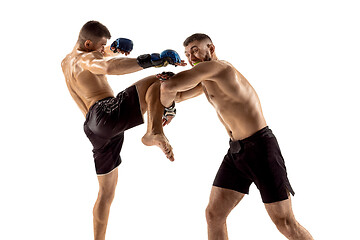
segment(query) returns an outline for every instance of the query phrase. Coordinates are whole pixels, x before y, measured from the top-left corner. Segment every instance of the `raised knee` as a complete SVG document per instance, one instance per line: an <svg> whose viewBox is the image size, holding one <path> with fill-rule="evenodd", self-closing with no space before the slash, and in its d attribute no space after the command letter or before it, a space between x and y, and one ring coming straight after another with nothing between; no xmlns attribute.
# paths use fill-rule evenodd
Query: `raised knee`
<svg viewBox="0 0 360 240"><path fill-rule="evenodd" d="M159 81L156 81L150 85L147 90L145 96L146 101L155 98L153 97L158 97L158 96L160 92L160 85Z"/></svg>
<svg viewBox="0 0 360 240"><path fill-rule="evenodd" d="M213 225L217 225L218 226L226 222L226 215L220 211L213 207L209 205L206 209L205 211L206 215L207 224L211 226Z"/></svg>

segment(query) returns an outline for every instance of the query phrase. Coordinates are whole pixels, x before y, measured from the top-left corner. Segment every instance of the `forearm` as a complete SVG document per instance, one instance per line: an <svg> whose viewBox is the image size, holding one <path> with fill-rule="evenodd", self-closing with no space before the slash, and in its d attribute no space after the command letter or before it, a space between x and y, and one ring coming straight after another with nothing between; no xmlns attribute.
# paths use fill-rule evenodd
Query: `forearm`
<svg viewBox="0 0 360 240"><path fill-rule="evenodd" d="M190 69L179 73L167 80L161 82L161 101L164 106L167 107L175 100L176 102L180 102L187 99L200 95L202 92L202 86L200 82L201 78L197 78L193 73L192 75Z"/></svg>
<svg viewBox="0 0 360 240"><path fill-rule="evenodd" d="M110 48L110 46L106 46L104 50L105 52L104 57L114 57L119 56L119 53L114 53Z"/></svg>
<svg viewBox="0 0 360 240"><path fill-rule="evenodd" d="M190 90L181 92L177 92L175 100L175 102L181 102L198 96L202 94L203 92L202 86L203 85L199 84L197 86Z"/></svg>
<svg viewBox="0 0 360 240"><path fill-rule="evenodd" d="M108 61L107 72L107 74L112 75L121 75L136 72L143 69L142 66L141 68L137 62L137 59L133 58L113 58Z"/></svg>

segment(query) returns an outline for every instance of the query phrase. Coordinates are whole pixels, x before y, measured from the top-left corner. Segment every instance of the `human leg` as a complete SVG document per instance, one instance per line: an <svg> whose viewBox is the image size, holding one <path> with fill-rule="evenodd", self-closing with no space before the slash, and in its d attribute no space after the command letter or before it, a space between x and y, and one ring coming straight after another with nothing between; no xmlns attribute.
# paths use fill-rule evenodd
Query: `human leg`
<svg viewBox="0 0 360 240"><path fill-rule="evenodd" d="M104 240L106 231L109 214L111 204L114 198L116 185L117 185L118 173L118 169L116 168L111 172L107 174L98 176L99 188L98 198L97 199L93 209L93 216L94 238L96 240Z"/></svg>
<svg viewBox="0 0 360 240"><path fill-rule="evenodd" d="M249 188L252 183L250 179L246 178L244 174L237 168L234 162L234 158L231 153L232 148L231 146L227 154L226 154L213 182L213 186L211 191L209 203L206 209L206 216L208 228L208 240L221 240L228 239L226 220L229 214L236 205L241 201L245 194L249 194Z"/></svg>
<svg viewBox="0 0 360 240"><path fill-rule="evenodd" d="M232 210L241 200L244 196L244 194L236 191L218 187L213 186L211 191L209 203L206 209L206 217L208 228L208 240L223 240L228 239L227 229L226 225L226 221L227 217Z"/></svg>
<svg viewBox="0 0 360 240"><path fill-rule="evenodd" d="M289 239L294 240L309 240L313 239L310 233L302 226L297 222L293 213L291 204L290 193L289 198L285 200L272 203L265 203L265 207L270 217L278 229L283 235Z"/></svg>
<svg viewBox="0 0 360 240"><path fill-rule="evenodd" d="M160 101L160 84L158 79L154 76L150 76L135 83L138 92L141 109L142 114L147 113L147 133L143 136L142 141L145 145L150 146L158 146L165 153L166 157L173 161L174 157L171 146L168 140L165 136L163 130L162 121L162 117L164 112L164 108Z"/></svg>

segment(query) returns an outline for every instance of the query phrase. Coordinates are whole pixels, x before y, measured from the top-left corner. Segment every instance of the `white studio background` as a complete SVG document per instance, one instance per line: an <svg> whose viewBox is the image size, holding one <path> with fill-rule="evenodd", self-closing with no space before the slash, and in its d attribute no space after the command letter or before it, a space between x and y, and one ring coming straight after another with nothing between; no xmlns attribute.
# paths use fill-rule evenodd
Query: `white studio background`
<svg viewBox="0 0 360 240"><path fill-rule="evenodd" d="M298 221L308 229L316 239L360 239L357 229L359 212L359 146L359 57L360 53L359 8L355 1L189 1L57 1L36 1L1 2L1 71L2 75L1 104L0 213L0 239L92 239L92 208L96 199L98 187L92 157L91 146L82 129L83 117L68 93L59 63L75 44L79 30L87 20L97 20L106 25L112 34L109 44L118 37L127 37L134 41L134 49L129 57L136 57L141 54L161 51L169 48L177 50L184 59L182 43L186 37L196 32L207 33L213 39L218 57L232 63L252 84L260 97L267 122L278 138L287 166L289 178L296 193L293 199L293 208ZM213 179L228 147L228 136L204 95L194 99L178 104L178 115L165 132L174 148L176 161L171 164L156 147L144 147L140 140L146 129L145 124L126 132L122 155L123 162L119 169L119 181L108 224L107 239L167 239L207 239L205 211ZM254 184L249 193L228 218L229 239L285 239L276 229L267 214ZM117 93L139 79L166 69L149 69L133 74L109 77L110 84ZM167 67L171 71L178 72L188 67Z"/></svg>

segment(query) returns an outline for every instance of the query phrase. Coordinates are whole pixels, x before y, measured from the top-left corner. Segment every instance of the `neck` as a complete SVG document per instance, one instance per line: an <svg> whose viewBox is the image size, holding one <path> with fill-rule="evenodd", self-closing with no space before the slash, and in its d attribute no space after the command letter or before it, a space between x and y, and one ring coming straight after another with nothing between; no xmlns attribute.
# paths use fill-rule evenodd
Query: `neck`
<svg viewBox="0 0 360 240"><path fill-rule="evenodd" d="M82 51L86 52L87 51L83 46L82 48L81 44L77 43L76 44L74 48L74 50Z"/></svg>
<svg viewBox="0 0 360 240"><path fill-rule="evenodd" d="M212 57L212 60L218 60L218 59L215 53L214 53Z"/></svg>

